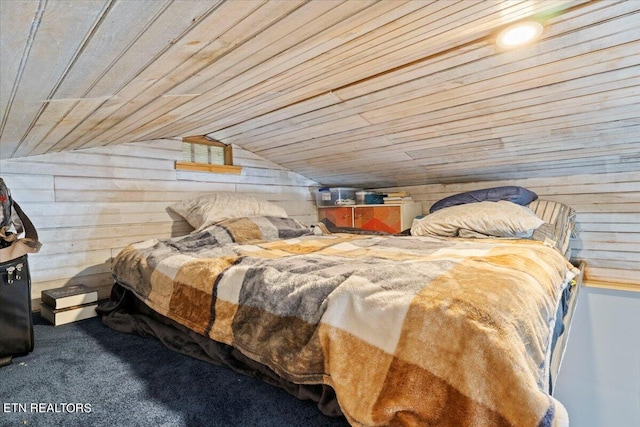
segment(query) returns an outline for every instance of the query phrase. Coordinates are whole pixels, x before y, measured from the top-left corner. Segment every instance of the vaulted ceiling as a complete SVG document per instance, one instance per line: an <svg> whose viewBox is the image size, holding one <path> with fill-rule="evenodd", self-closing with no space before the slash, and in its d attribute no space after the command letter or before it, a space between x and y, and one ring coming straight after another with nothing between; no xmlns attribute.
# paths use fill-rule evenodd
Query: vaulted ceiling
<svg viewBox="0 0 640 427"><path fill-rule="evenodd" d="M323 184L366 187L521 178L640 170L640 1L471 0L405 1L331 0L294 1L106 0L0 1L0 158L13 158L120 143L205 134L220 141L235 144ZM528 17L545 23L543 38L535 44L507 52L494 44L498 29Z"/></svg>

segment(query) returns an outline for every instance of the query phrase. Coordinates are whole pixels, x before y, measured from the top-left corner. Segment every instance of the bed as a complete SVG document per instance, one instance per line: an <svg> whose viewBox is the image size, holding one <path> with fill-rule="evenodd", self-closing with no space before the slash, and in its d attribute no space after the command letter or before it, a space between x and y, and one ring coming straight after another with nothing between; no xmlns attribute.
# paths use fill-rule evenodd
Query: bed
<svg viewBox="0 0 640 427"><path fill-rule="evenodd" d="M286 216L286 212L263 201L238 200L236 195L221 194L186 201L174 209L196 228L188 236L143 241L124 248L113 262L114 287L111 300L99 308L105 324L120 331L155 336L173 349L261 379L283 388L300 399L313 399L325 415L343 415L352 426L568 426L568 412L551 394L563 352L581 272L567 260L574 211L556 202L488 198L445 207L416 220L409 235L347 233L319 224L310 227Z"/></svg>

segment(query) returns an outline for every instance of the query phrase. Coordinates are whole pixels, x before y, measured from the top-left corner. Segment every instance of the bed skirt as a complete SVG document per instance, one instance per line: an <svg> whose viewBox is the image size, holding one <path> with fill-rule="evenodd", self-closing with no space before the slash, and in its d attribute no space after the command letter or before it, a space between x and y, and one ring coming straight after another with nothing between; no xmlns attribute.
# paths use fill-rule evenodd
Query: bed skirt
<svg viewBox="0 0 640 427"><path fill-rule="evenodd" d="M100 305L97 310L106 326L120 332L135 334L146 337L150 336L155 337L170 349L206 362L230 368L237 372L257 379L282 389L301 400L312 400L323 414L334 417L343 416L334 391L330 386L321 384L314 385L293 383L282 378L266 366L250 359L229 345L217 342L203 336L152 310L134 296L132 292L115 283L112 289L110 300Z"/></svg>

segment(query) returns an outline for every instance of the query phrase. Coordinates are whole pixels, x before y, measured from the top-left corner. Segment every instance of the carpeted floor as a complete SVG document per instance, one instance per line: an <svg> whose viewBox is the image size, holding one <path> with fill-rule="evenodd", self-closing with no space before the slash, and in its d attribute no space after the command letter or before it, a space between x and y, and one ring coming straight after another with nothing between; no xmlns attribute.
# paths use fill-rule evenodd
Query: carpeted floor
<svg viewBox="0 0 640 427"><path fill-rule="evenodd" d="M275 387L236 373L226 368L215 366L171 351L155 339L120 333L107 328L96 318L54 328L36 315L34 352L27 356L14 359L13 364L0 369L0 426L117 426L121 427L138 426L284 427L289 426L310 427L314 426L341 427L349 426L344 418L330 418L319 412L314 403L300 400Z"/></svg>

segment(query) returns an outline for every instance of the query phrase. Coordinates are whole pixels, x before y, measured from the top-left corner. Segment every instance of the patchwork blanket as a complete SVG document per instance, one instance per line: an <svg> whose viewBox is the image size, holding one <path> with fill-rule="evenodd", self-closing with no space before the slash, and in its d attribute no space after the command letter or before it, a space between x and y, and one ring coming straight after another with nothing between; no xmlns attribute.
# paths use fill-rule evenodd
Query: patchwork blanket
<svg viewBox="0 0 640 427"><path fill-rule="evenodd" d="M567 412L548 392L549 362L556 308L563 288L577 272L559 252L536 241L338 234L314 235L311 230L291 219L260 217L230 220L185 237L146 241L128 246L114 259L113 276L155 311L211 339L234 346L246 356L265 365L289 381L302 384L327 384L334 388L343 412L352 426L568 426Z"/></svg>

